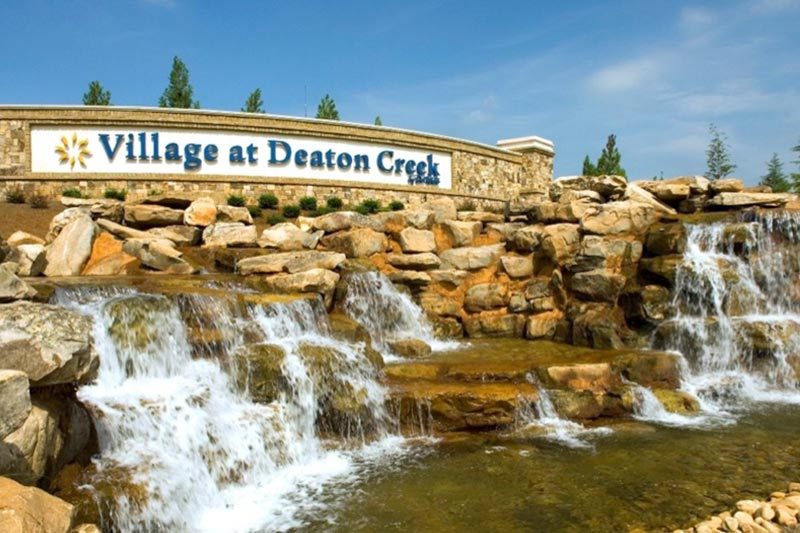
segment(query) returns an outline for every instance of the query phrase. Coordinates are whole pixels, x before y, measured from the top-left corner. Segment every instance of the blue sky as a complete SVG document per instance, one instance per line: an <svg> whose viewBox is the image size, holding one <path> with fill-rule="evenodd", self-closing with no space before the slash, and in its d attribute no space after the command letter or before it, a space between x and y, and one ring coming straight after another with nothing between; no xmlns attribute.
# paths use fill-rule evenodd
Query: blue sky
<svg viewBox="0 0 800 533"><path fill-rule="evenodd" d="M31 0L4 4L0 44L5 53L0 64L0 104L78 104L89 80L99 79L119 105L155 105L166 84L173 54L187 63L197 98L205 109L239 110L251 89L261 87L268 112L303 116L305 86L311 116L322 94L331 93L344 120L370 123L378 113L386 125L438 133L494 144L498 139L536 134L553 140L557 149L555 175L578 174L585 153L597 157L608 133L616 133L627 172L632 179L704 172L709 121L727 133L738 175L755 184L773 151L793 170L791 147L800 142L800 0L736 0L699 3L655 0L640 1L488 2L483 1L221 2L180 0L78 1L66 2Z"/></svg>

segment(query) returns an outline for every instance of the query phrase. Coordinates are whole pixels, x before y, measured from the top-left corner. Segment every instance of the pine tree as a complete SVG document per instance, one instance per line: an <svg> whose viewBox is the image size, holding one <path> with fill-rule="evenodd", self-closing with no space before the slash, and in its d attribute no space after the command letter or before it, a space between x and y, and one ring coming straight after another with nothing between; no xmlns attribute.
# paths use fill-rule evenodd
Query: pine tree
<svg viewBox="0 0 800 533"><path fill-rule="evenodd" d="M760 184L771 187L773 192L787 192L790 188L790 184L786 176L783 171L783 166L776 152L772 157L768 163L768 173L762 177Z"/></svg>
<svg viewBox="0 0 800 533"><path fill-rule="evenodd" d="M595 176L599 175L596 167L591 161L590 157L586 154L583 164L582 175L587 176Z"/></svg>
<svg viewBox="0 0 800 533"><path fill-rule="evenodd" d="M107 106L111 105L111 96L110 91L104 90L99 81L91 81L88 90L83 96L83 105L98 105Z"/></svg>
<svg viewBox="0 0 800 533"><path fill-rule="evenodd" d="M189 81L189 73L185 64L175 55L173 62L169 78L169 84L163 93L159 100L159 107L176 108L200 108L199 102L193 99L193 89Z"/></svg>
<svg viewBox="0 0 800 533"><path fill-rule="evenodd" d="M260 88L257 88L251 92L246 101L244 106L240 111L251 113L265 113L263 106L262 94Z"/></svg>
<svg viewBox="0 0 800 533"><path fill-rule="evenodd" d="M337 120L341 120L334 101L327 93L321 100L317 108L316 118L320 119Z"/></svg>
<svg viewBox="0 0 800 533"><path fill-rule="evenodd" d="M800 193L800 172L796 173L791 173L791 185L794 192ZM798 154L798 159L793 161L800 168L800 142L790 150Z"/></svg>
<svg viewBox="0 0 800 533"><path fill-rule="evenodd" d="M613 134L609 134L606 145L602 152L597 164L597 175L613 175L626 177L626 171L620 166L621 156L616 146L616 136Z"/></svg>
<svg viewBox="0 0 800 533"><path fill-rule="evenodd" d="M708 148L706 152L707 158L707 178L714 180L724 178L732 173L738 167L731 163L728 151L727 136L722 132L712 123L709 127L709 131L711 138Z"/></svg>
<svg viewBox="0 0 800 533"><path fill-rule="evenodd" d="M377 126L382 126L383 124L380 115L377 115L374 120L374 125Z"/></svg>

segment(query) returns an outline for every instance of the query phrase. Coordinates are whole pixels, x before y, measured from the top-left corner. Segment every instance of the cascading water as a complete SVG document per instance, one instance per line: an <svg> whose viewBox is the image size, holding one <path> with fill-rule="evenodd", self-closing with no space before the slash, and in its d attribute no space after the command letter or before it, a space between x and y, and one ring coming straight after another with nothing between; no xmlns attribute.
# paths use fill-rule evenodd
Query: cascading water
<svg viewBox="0 0 800 533"><path fill-rule="evenodd" d="M737 224L716 223L688 225L686 250L677 271L673 302L675 316L661 325L655 334L658 347L679 351L687 358L683 386L701 399L703 409L710 412L734 409L749 401L800 402L798 380L800 345L800 213L780 212L750 215Z"/></svg>
<svg viewBox="0 0 800 533"><path fill-rule="evenodd" d="M321 489L356 474L361 465L400 453L403 440L388 433L384 391L363 344L344 342L330 337L326 315L319 302L304 300L267 306L251 305L239 313L235 298L183 295L175 298L137 293L133 290L85 289L58 291L58 302L94 316L94 335L101 362L98 381L77 391L80 399L93 413L101 454L95 462L98 477L122 474L136 490L121 491L112 507L113 528L122 531L218 531L285 530L300 527L311 509L325 516L319 498ZM274 365L279 387L265 403L253 403L248 396L248 370L252 364ZM225 336L221 339L193 338L193 329L212 328ZM329 443L321 435L334 431L345 438ZM241 358L247 347L256 349L256 359Z"/></svg>
<svg viewBox="0 0 800 533"><path fill-rule="evenodd" d="M345 312L369 331L376 346L385 354L391 354L390 342L398 340L407 339L417 339L425 341L435 351L445 351L459 347L456 341L445 341L437 338L431 325L422 309L406 294L399 292L387 277L377 272L353 273L349 278L343 304Z"/></svg>

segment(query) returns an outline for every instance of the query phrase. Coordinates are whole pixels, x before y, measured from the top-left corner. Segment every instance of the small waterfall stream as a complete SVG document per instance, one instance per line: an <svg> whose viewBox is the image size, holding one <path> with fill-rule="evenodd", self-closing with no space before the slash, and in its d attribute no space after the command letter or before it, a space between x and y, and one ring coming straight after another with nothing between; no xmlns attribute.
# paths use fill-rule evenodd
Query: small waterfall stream
<svg viewBox="0 0 800 533"><path fill-rule="evenodd" d="M661 325L656 333L657 347L679 351L687 358L683 386L701 399L703 410L711 413L738 409L753 401L800 402L800 392L796 370L800 370L800 225L800 214L791 212L751 214L737 224L714 223L688 226L686 251L677 271L673 301L675 316Z"/></svg>
<svg viewBox="0 0 800 533"><path fill-rule="evenodd" d="M226 531L286 530L303 526L303 517L313 509L320 510L319 491L333 482L357 475L360 465L392 457L403 450L402 439L391 434L385 409L385 394L363 344L345 342L332 338L321 302L305 300L269 305L241 305L232 297L186 294L174 297L138 293L130 289L60 289L57 302L93 316L101 366L96 383L81 388L77 394L94 415L101 453L96 462L98 476L119 471L139 490L117 499L111 519L117 531ZM264 347L258 354L279 354L277 373L282 386L271 401L257 403L248 399L249 382L239 383L243 364L270 364L270 359L241 360L245 340L248 346ZM223 335L223 339L192 339L198 325ZM326 433L336 434L337 439L327 441Z"/></svg>

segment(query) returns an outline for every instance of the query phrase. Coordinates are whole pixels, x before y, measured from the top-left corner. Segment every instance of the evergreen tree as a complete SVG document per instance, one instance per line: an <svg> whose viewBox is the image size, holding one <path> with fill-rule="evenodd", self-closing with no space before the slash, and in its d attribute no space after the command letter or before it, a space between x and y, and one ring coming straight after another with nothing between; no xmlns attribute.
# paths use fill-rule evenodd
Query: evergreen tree
<svg viewBox="0 0 800 533"><path fill-rule="evenodd" d="M334 101L327 93L321 100L317 108L316 118L320 119L337 120L341 120Z"/></svg>
<svg viewBox="0 0 800 533"><path fill-rule="evenodd" d="M794 192L800 193L800 172L796 173L791 173L791 185ZM790 150L798 154L798 159L793 161L800 168L800 142Z"/></svg>
<svg viewBox="0 0 800 533"><path fill-rule="evenodd" d="M711 138L708 148L706 152L707 158L707 178L714 180L724 178L732 173L737 167L732 163L728 152L729 148L726 135L722 132L712 123L709 127L709 131Z"/></svg>
<svg viewBox="0 0 800 533"><path fill-rule="evenodd" d="M626 171L620 166L621 156L616 146L616 136L613 134L609 134L606 145L602 152L597 164L597 175L614 175L626 177Z"/></svg>
<svg viewBox="0 0 800 533"><path fill-rule="evenodd" d="M185 64L175 55L173 62L168 85L159 100L159 107L176 108L200 108L199 102L193 99L193 89L189 81L189 71Z"/></svg>
<svg viewBox="0 0 800 533"><path fill-rule="evenodd" d="M768 173L762 177L760 184L768 186L772 188L773 192L787 192L790 188L790 184L786 176L783 171L783 166L776 152L772 157L768 163Z"/></svg>
<svg viewBox="0 0 800 533"><path fill-rule="evenodd" d="M251 92L246 101L244 106L240 111L251 113L265 113L263 106L262 94L260 88L257 88Z"/></svg>
<svg viewBox="0 0 800 533"><path fill-rule="evenodd" d="M377 126L382 126L383 124L380 115L377 115L374 120L374 125Z"/></svg>
<svg viewBox="0 0 800 533"><path fill-rule="evenodd" d="M107 106L111 105L111 98L110 91L104 90L99 81L91 81L88 90L83 96L83 105L98 105Z"/></svg>
<svg viewBox="0 0 800 533"><path fill-rule="evenodd" d="M583 164L582 175L587 176L595 176L599 175L596 167L591 161L590 157L586 154Z"/></svg>

